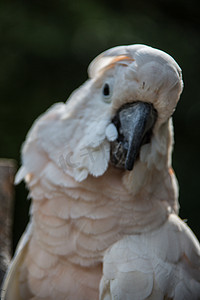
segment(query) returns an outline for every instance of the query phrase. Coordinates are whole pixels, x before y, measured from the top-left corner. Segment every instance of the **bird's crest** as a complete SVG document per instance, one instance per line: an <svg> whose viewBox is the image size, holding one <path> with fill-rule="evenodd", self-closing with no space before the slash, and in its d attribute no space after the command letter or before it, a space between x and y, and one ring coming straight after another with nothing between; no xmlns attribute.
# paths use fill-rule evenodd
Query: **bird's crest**
<svg viewBox="0 0 200 300"><path fill-rule="evenodd" d="M109 69L114 68L116 64L121 64L119 65L127 66L135 60L129 56L125 55L109 56L105 56L102 54L103 55L99 55L96 59L93 60L89 66L88 70L89 76L90 78L94 78L98 73L101 73Z"/></svg>

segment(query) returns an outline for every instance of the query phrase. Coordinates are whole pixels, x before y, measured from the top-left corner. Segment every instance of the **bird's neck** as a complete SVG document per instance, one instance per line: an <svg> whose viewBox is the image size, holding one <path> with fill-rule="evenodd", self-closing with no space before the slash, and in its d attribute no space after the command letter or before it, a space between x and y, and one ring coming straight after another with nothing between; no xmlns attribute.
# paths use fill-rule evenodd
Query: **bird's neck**
<svg viewBox="0 0 200 300"><path fill-rule="evenodd" d="M97 178L90 176L84 181L80 183L75 182L72 178L68 178L68 187L56 187L49 186L44 178L34 186L32 186L32 198L33 196L32 216L38 236L41 245L53 253L66 256L73 263L78 263L84 266L89 265L95 261L100 262L104 251L115 242L125 235L135 234L150 231L156 228L165 222L170 210L170 206L168 199L174 198L168 186L170 182L169 172L158 172L148 171L144 184L138 190L135 194L132 190L128 190L128 181L135 179L131 173L127 176L124 171L110 167L104 175Z"/></svg>

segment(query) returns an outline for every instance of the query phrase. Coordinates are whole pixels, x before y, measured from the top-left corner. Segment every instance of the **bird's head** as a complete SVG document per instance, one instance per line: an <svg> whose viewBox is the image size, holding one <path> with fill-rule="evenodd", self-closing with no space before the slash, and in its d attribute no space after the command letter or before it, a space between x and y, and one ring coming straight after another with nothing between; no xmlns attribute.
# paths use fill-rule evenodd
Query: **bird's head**
<svg viewBox="0 0 200 300"><path fill-rule="evenodd" d="M45 113L33 126L23 150L24 164L31 172L35 173L36 164L33 158L37 143L40 149L39 153L41 161L41 153L45 152L44 162L48 156L67 173L78 181L83 181L90 174L96 177L103 175L110 165L129 172L136 168L136 163L140 161L150 167L153 163L158 168L162 168L163 161L166 165L170 159L171 127L170 118L173 113L179 99L183 86L180 68L172 57L162 51L143 45L132 45L130 46L121 46L110 49L101 54L94 59L89 66L89 80L72 94L66 104L58 104ZM159 160L162 155L167 159ZM41 162L37 165L41 169Z"/></svg>
<svg viewBox="0 0 200 300"><path fill-rule="evenodd" d="M89 75L90 79L84 87L85 91L86 106L88 111L87 118L91 123L90 129L87 133L90 138L88 145L92 142L97 154L100 146L102 146L104 137L104 150L110 151L110 157L104 153L104 159L108 161L109 157L111 163L117 167L131 171L137 158L139 157L142 146L151 143L152 136L160 135L163 140L164 131L170 128L160 130L166 123L169 128L169 120L174 111L182 91L183 86L181 72L180 68L172 57L162 51L143 45L132 45L130 46L121 46L110 49L101 54L94 59L89 66ZM97 176L105 171L107 164L101 160L99 167L93 162L98 174L92 171L91 173ZM75 95L77 99L81 96L81 89ZM75 100L73 95L71 100ZM108 145L109 141L109 150L107 149Z"/></svg>

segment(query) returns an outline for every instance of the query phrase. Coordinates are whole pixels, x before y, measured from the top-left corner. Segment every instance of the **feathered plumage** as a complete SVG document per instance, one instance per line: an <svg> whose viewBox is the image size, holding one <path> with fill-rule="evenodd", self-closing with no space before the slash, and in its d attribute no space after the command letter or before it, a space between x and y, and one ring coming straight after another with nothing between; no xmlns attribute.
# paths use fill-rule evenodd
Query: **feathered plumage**
<svg viewBox="0 0 200 300"><path fill-rule="evenodd" d="M89 80L72 94L67 103L57 103L35 121L28 135L22 150L22 166L17 175L16 182L25 179L32 199L30 225L24 235L10 267L3 287L4 293L3 300L48 300L53 299L68 300L114 300L172 299L179 300L200 299L200 246L194 235L184 222L177 216L179 207L177 181L171 166L171 154L173 143L173 129L171 117L179 99L183 87L181 70L173 58L163 52L144 45L133 45L113 48L98 56L89 66Z"/></svg>

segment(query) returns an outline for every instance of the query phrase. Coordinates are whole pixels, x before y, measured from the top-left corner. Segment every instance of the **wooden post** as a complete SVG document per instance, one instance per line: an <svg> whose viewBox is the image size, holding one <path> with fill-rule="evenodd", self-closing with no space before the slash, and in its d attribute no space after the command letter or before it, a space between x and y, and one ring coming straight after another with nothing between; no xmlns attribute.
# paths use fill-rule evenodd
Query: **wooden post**
<svg viewBox="0 0 200 300"><path fill-rule="evenodd" d="M12 237L12 226L13 212L14 190L13 185L15 170L16 172L16 164L14 160L4 159L0 159L0 287L10 260L11 255Z"/></svg>

